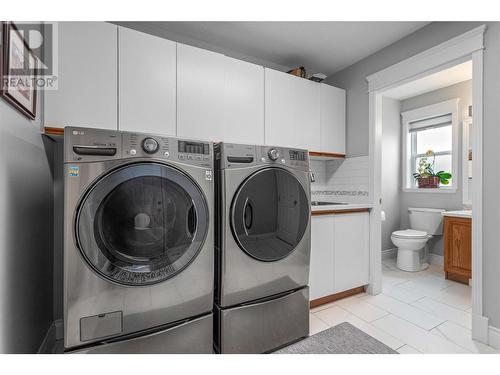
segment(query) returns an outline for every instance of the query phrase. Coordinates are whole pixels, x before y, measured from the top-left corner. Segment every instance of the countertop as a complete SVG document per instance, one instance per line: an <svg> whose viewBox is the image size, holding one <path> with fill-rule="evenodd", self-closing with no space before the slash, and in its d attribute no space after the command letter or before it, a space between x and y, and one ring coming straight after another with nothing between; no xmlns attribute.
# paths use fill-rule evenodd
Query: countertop
<svg viewBox="0 0 500 375"><path fill-rule="evenodd" d="M455 217L468 218L472 218L472 210L457 210L453 211L446 211L442 213L442 216Z"/></svg>
<svg viewBox="0 0 500 375"><path fill-rule="evenodd" d="M371 209L373 205L369 204L331 204L333 205L312 206L311 209L312 213L326 211L343 211L350 210L367 209Z"/></svg>

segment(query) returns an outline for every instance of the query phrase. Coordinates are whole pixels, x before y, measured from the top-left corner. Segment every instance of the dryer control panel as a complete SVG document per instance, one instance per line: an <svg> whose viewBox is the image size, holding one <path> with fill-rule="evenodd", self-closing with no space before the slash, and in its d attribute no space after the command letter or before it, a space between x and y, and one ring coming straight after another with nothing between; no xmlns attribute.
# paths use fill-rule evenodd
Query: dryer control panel
<svg viewBox="0 0 500 375"><path fill-rule="evenodd" d="M277 165L288 167L305 171L309 171L309 158L307 150L287 148L274 146L260 146L224 143L217 144L217 153L216 158L220 158L220 168L225 169L227 168L232 169L245 168L254 166Z"/></svg>

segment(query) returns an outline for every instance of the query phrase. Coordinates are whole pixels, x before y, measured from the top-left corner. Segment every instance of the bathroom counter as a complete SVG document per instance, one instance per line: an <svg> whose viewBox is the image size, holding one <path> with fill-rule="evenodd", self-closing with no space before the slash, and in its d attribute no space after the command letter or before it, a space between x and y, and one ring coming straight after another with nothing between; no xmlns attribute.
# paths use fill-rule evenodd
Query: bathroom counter
<svg viewBox="0 0 500 375"><path fill-rule="evenodd" d="M472 218L472 210L456 210L454 211L446 211L442 213L442 216L449 217L471 218Z"/></svg>

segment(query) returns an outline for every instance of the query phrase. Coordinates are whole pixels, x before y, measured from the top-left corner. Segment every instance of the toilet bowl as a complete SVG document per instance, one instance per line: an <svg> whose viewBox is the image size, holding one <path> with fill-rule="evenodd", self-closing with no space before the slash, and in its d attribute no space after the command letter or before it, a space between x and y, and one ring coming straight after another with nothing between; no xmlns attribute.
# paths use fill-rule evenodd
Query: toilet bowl
<svg viewBox="0 0 500 375"><path fill-rule="evenodd" d="M407 230L403 230L392 232L391 239L392 243L398 248L397 257L397 267L402 270L412 272L420 271L427 268L428 264L422 264L421 259L421 250L425 247L427 242L432 236L423 231L409 229Z"/></svg>
<svg viewBox="0 0 500 375"><path fill-rule="evenodd" d="M392 233L391 238L392 243L398 248L397 255L397 267L402 270L412 272L420 271L425 269L429 266L425 262L425 257L421 256L426 245L429 239L436 235L442 235L442 213L445 209L423 208L409 208L408 210L410 221L410 225L411 229L399 230ZM421 258L424 258L423 263Z"/></svg>

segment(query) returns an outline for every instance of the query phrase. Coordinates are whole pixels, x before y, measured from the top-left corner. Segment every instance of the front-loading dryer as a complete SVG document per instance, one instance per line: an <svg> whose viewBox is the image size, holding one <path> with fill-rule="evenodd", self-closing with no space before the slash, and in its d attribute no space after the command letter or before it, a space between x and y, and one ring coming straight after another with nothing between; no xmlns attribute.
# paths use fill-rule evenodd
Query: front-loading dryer
<svg viewBox="0 0 500 375"><path fill-rule="evenodd" d="M64 279L64 346L67 351L76 350L91 353L212 353L213 323L212 315L214 270L213 215L213 145L209 142L202 142L138 133L67 127L64 136Z"/></svg>
<svg viewBox="0 0 500 375"><path fill-rule="evenodd" d="M215 145L216 210L216 239L215 348L222 353L255 353L266 352L308 335L309 329L309 309L308 282L311 239L310 234L310 178L308 152L304 150L276 147L220 143Z"/></svg>

